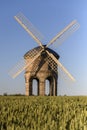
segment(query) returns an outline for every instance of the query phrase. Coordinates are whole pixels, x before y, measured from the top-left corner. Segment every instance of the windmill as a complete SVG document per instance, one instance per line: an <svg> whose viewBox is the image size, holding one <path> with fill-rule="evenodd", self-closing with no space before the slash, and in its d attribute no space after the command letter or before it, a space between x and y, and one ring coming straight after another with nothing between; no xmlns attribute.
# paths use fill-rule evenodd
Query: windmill
<svg viewBox="0 0 87 130"><path fill-rule="evenodd" d="M49 79L50 83L50 95L57 95L57 85L58 71L58 67L60 67L63 72L73 81L75 81L74 77L70 74L66 68L62 65L58 59L59 59L59 55L53 50L49 48L48 47L56 42L59 44L61 43L67 38L74 32L79 28L79 25L77 21L75 20L73 21L67 26L51 40L50 40L48 44L44 45L43 46L41 33L39 33L28 19L21 13L20 13L13 17L16 19L16 20L27 32L38 44L39 46L29 51L25 54L23 58L9 73L13 78L14 78L20 74L24 69L25 71L25 75L26 91L26 95L32 95L32 81L33 79L37 79L38 83L38 95L45 95L45 79Z"/></svg>

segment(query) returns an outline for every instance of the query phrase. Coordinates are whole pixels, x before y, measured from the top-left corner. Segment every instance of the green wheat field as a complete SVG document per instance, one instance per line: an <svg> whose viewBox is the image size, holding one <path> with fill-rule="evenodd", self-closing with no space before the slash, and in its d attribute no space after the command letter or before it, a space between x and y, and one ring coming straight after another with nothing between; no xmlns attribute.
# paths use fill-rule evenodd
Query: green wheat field
<svg viewBox="0 0 87 130"><path fill-rule="evenodd" d="M87 97L85 96L59 96L55 97L45 96L44 97L38 96L30 96L32 97L26 96L0 96L0 130L87 130Z"/></svg>

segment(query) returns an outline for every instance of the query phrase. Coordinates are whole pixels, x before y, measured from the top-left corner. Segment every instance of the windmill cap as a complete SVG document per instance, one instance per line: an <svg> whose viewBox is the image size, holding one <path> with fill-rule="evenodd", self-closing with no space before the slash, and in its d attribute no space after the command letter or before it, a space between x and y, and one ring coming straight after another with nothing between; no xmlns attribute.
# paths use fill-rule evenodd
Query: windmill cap
<svg viewBox="0 0 87 130"><path fill-rule="evenodd" d="M43 47L40 46L36 47L30 50L26 53L25 52L24 58L26 59L27 58L31 58L35 56L37 54L43 49L41 48ZM50 53L52 53L58 60L60 56L53 50L49 48L45 48L46 45L44 45L44 50L46 50Z"/></svg>

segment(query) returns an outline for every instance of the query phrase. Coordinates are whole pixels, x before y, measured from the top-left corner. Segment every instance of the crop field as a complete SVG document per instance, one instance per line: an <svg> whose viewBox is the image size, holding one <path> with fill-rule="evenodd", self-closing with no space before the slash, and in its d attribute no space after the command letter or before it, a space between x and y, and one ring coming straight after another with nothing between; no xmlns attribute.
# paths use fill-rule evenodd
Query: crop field
<svg viewBox="0 0 87 130"><path fill-rule="evenodd" d="M87 97L72 97L64 96L52 97L48 96L42 97L33 96L29 97L23 96L0 96L0 130L87 130Z"/></svg>

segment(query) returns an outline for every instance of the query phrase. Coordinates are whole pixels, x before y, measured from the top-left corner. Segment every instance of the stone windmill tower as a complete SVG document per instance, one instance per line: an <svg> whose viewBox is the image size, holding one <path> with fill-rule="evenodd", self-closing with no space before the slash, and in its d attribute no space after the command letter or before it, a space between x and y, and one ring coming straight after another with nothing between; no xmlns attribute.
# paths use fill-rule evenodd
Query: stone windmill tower
<svg viewBox="0 0 87 130"><path fill-rule="evenodd" d="M45 83L46 79L48 79L50 84L50 93L48 93L52 96L53 95L57 95L57 85L58 71L57 64L53 61L51 57L48 57L45 51L44 50L40 53L42 54L36 58L32 64L28 67L25 70L25 74L26 90L26 95L32 95L32 83L33 79L36 79L38 83L37 90L37 95L45 95ZM24 58L26 61L27 62L31 61L34 56L35 56L38 52L39 54L42 49L41 47L37 47L33 49L28 52L24 55ZM56 59L59 59L59 55L55 52L52 50L48 48L47 49L48 52L54 54L52 55L56 57ZM43 46L44 48L46 47L44 46Z"/></svg>
<svg viewBox="0 0 87 130"><path fill-rule="evenodd" d="M60 67L66 74L70 79L74 81L75 79L73 77L59 61L59 55L53 50L49 48L48 47L52 44L56 42L61 43L70 35L75 31L78 29L79 25L76 20L73 21L59 33L46 45L44 45L42 44L41 35L28 20L23 14L19 13L19 14L15 16L15 18L20 25L24 28L39 45L39 46L29 51L24 55L23 60L16 65L13 69L13 70L10 71L10 75L14 78L18 75L24 70L25 70L25 81L26 91L26 95L32 95L32 83L33 79L36 79L38 84L37 89L37 95L41 95L44 96L45 94L45 83L46 79L48 79L50 84L50 89L49 94L52 96L56 96L57 94L57 90L58 72L58 67Z"/></svg>

